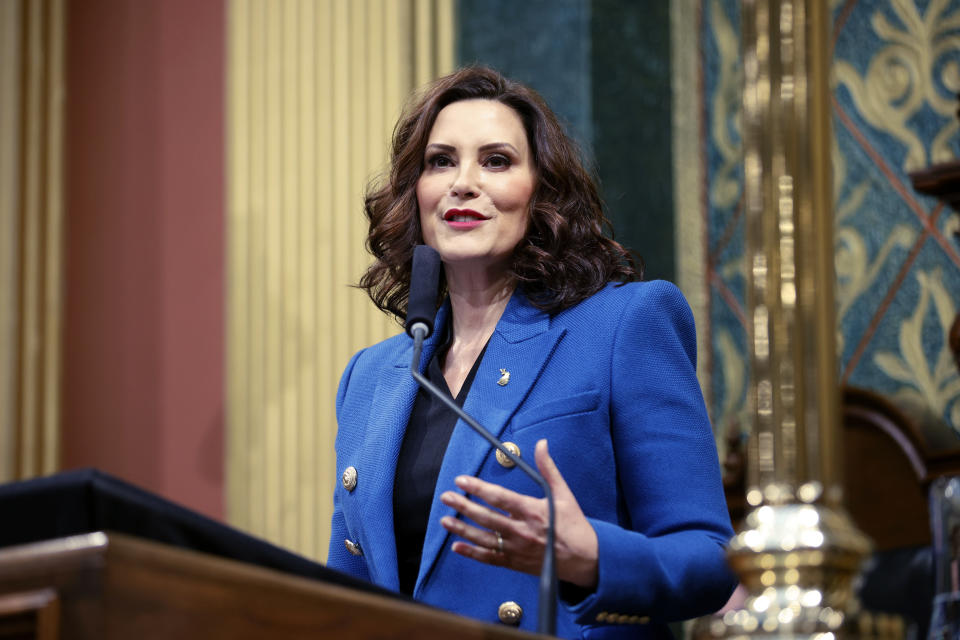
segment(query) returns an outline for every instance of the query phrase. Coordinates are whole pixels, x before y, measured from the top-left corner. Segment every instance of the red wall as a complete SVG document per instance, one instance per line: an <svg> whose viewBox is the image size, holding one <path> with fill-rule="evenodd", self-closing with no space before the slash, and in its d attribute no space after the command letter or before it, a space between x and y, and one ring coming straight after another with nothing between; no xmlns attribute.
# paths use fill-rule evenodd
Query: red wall
<svg viewBox="0 0 960 640"><path fill-rule="evenodd" d="M224 9L222 0L74 0L68 5L66 127L66 296L63 397L63 468L97 467L209 515L223 517L224 300Z"/></svg>

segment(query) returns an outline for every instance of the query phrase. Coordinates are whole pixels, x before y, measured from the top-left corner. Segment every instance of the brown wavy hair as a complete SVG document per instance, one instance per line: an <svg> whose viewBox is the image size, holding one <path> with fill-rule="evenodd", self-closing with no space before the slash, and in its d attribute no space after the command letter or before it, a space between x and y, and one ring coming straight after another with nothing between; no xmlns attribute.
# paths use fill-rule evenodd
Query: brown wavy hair
<svg viewBox="0 0 960 640"><path fill-rule="evenodd" d="M365 212L370 224L366 247L376 259L358 282L379 308L402 321L406 314L414 246L423 242L415 187L423 170L425 146L439 111L451 103L471 99L497 100L513 109L522 118L538 179L530 203L530 223L525 237L515 249L509 273L534 306L553 314L575 305L613 281L626 282L642 278L642 261L613 240L594 178L583 166L578 150L544 100L534 90L506 78L493 69L473 65L437 80L412 100L394 129L389 173L369 185L365 198ZM440 300L445 293L445 285L441 286Z"/></svg>

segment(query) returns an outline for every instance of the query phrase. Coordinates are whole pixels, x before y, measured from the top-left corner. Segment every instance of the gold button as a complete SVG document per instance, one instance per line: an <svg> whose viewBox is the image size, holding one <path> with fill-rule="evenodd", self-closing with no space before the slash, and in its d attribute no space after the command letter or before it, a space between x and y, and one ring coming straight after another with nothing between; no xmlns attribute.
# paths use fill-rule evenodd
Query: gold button
<svg viewBox="0 0 960 640"><path fill-rule="evenodd" d="M362 556L363 552L359 544L348 539L344 539L344 544L347 549L352 555L357 556Z"/></svg>
<svg viewBox="0 0 960 640"><path fill-rule="evenodd" d="M637 622L639 624L645 624L649 623L650 619L649 616L640 616Z"/></svg>
<svg viewBox="0 0 960 640"><path fill-rule="evenodd" d="M597 614L596 619L597 622L606 622L608 616L607 612L604 611Z"/></svg>
<svg viewBox="0 0 960 640"><path fill-rule="evenodd" d="M638 624L640 621L640 617L636 615L633 615L629 616L628 621L631 624Z"/></svg>
<svg viewBox="0 0 960 640"><path fill-rule="evenodd" d="M498 611L498 618L502 623L512 625L518 625L523 615L523 610L518 604L512 601L506 601L499 606Z"/></svg>
<svg viewBox="0 0 960 640"><path fill-rule="evenodd" d="M341 478L343 487L348 491L353 491L357 483L357 471L355 467L349 466L344 471Z"/></svg>
<svg viewBox="0 0 960 640"><path fill-rule="evenodd" d="M496 458L498 463L505 468L511 468L515 466L515 463L500 450L496 448ZM504 442L502 446L516 456L519 457L521 454L519 447L513 442Z"/></svg>
<svg viewBox="0 0 960 640"><path fill-rule="evenodd" d="M617 618L617 623L621 624L625 624L629 621L629 616L625 614L620 614Z"/></svg>

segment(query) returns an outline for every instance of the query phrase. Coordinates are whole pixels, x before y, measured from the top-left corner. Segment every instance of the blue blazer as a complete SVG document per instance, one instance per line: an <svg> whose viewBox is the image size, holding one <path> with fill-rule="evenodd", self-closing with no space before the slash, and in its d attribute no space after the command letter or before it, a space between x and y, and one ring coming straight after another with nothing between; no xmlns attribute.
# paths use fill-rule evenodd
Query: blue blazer
<svg viewBox="0 0 960 640"><path fill-rule="evenodd" d="M531 465L536 440L547 437L551 454L597 534L600 547L597 590L577 602L560 601L557 626L560 637L611 638L659 637L667 631L664 623L713 612L724 604L737 582L725 562L724 546L733 534L726 508L714 440L695 370L695 330L692 315L681 293L670 283L658 281L608 286L590 298L552 317L532 306L520 291L513 294L490 340L463 408L502 440L514 442ZM393 590L399 588L392 497L396 462L418 388L409 371L413 340L401 334L357 353L345 369L337 395L337 470L356 468L356 485L350 490L337 481L328 565ZM433 500L414 597L429 604L489 622L497 622L499 605L510 600L522 606L521 629L536 630L538 577L469 560L449 550L454 538L439 524L443 515L458 515L439 501L442 491L455 490L454 477L468 473L527 495L543 496L538 487L519 470L500 466L490 446L461 421L457 423L444 456ZM425 344L420 365L423 371L450 316L447 304L437 313L436 330ZM502 368L510 374L508 385L498 385Z"/></svg>

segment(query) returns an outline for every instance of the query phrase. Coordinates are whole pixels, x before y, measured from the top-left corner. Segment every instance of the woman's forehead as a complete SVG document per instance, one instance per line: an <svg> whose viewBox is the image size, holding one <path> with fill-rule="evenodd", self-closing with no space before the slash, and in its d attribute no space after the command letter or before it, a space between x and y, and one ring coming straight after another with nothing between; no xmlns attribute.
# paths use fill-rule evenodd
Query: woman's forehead
<svg viewBox="0 0 960 640"><path fill-rule="evenodd" d="M527 146L527 133L520 117L514 109L496 100L482 99L471 99L454 102L448 105L439 112L428 137L428 143L452 144L484 141L489 142L497 141L509 143L524 151Z"/></svg>

